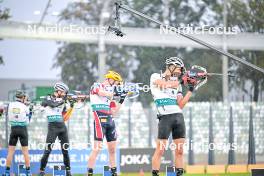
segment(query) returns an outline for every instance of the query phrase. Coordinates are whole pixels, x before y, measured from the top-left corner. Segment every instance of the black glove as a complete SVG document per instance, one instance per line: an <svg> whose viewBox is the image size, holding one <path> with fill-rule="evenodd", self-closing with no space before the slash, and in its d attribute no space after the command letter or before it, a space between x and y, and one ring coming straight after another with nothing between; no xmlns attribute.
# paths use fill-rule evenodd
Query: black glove
<svg viewBox="0 0 264 176"><path fill-rule="evenodd" d="M120 97L119 103L122 104L124 101L127 95L127 92L126 94L122 94Z"/></svg>
<svg viewBox="0 0 264 176"><path fill-rule="evenodd" d="M77 102L73 99L70 99L68 100L70 104L71 109L72 108L74 107L74 103Z"/></svg>
<svg viewBox="0 0 264 176"><path fill-rule="evenodd" d="M1 118L4 112L4 109L0 108L0 116Z"/></svg>
<svg viewBox="0 0 264 176"><path fill-rule="evenodd" d="M30 105L29 108L29 112L32 113L33 111L34 106L32 105Z"/></svg>
<svg viewBox="0 0 264 176"><path fill-rule="evenodd" d="M120 95L120 99L119 102L121 105L124 101L128 93L127 91L123 90Z"/></svg>
<svg viewBox="0 0 264 176"><path fill-rule="evenodd" d="M63 98L62 96L62 100L66 102L69 98L70 96L69 97L67 93Z"/></svg>
<svg viewBox="0 0 264 176"><path fill-rule="evenodd" d="M188 84L188 90L192 92L194 91L195 87L193 84Z"/></svg>
<svg viewBox="0 0 264 176"><path fill-rule="evenodd" d="M185 74L179 77L179 83L186 86L188 83L189 78L187 74Z"/></svg>
<svg viewBox="0 0 264 176"><path fill-rule="evenodd" d="M114 96L121 96L122 92L117 86L114 86Z"/></svg>
<svg viewBox="0 0 264 176"><path fill-rule="evenodd" d="M70 102L70 107L73 108L74 107L74 103L76 102Z"/></svg>

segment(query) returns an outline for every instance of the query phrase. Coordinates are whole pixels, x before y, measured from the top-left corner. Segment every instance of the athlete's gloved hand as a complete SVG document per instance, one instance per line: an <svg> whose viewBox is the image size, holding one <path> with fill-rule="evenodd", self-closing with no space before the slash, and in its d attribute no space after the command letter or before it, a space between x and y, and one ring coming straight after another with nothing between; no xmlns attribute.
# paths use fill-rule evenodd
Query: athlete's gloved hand
<svg viewBox="0 0 264 176"><path fill-rule="evenodd" d="M70 102L70 107L73 108L74 107L74 103L76 102Z"/></svg>
<svg viewBox="0 0 264 176"><path fill-rule="evenodd" d="M4 112L4 109L2 108L0 108L0 116L1 118Z"/></svg>
<svg viewBox="0 0 264 176"><path fill-rule="evenodd" d="M69 98L70 97L66 94L62 99L62 101L66 102Z"/></svg>
<svg viewBox="0 0 264 176"><path fill-rule="evenodd" d="M180 83L186 86L189 86L187 85L191 84L195 86L197 84L197 80L193 77L191 77L186 74L181 77L180 78Z"/></svg>
<svg viewBox="0 0 264 176"><path fill-rule="evenodd" d="M187 84L187 76L188 78L187 74L183 74L185 75L181 75L179 78L179 80L180 84L185 85Z"/></svg>
<svg viewBox="0 0 264 176"><path fill-rule="evenodd" d="M128 93L129 92L123 91L121 95L120 94L120 98L119 102L121 105L124 101Z"/></svg>
<svg viewBox="0 0 264 176"><path fill-rule="evenodd" d="M197 80L193 77L189 77L188 74L184 74L180 79L180 83L187 87L189 91L193 92L195 89L196 84L197 86Z"/></svg>
<svg viewBox="0 0 264 176"><path fill-rule="evenodd" d="M70 99L68 100L70 104L70 107L73 108L76 101L74 99Z"/></svg>
<svg viewBox="0 0 264 176"><path fill-rule="evenodd" d="M194 91L195 87L193 84L189 84L188 86L188 90L192 92Z"/></svg>
<svg viewBox="0 0 264 176"><path fill-rule="evenodd" d="M119 96L123 93L122 92L119 87L115 86L114 87L114 92L113 90L114 96Z"/></svg>
<svg viewBox="0 0 264 176"><path fill-rule="evenodd" d="M29 107L29 112L32 113L33 113L33 109L34 107L35 106L31 105Z"/></svg>

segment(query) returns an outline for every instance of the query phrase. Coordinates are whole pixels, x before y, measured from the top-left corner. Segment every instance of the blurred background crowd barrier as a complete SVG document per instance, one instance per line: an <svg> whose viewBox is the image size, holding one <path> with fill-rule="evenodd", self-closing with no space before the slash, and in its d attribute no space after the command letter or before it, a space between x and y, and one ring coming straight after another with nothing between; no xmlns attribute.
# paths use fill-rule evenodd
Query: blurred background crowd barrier
<svg viewBox="0 0 264 176"><path fill-rule="evenodd" d="M186 146L185 153L187 164L198 164L202 163L215 164L252 164L260 162L264 162L264 102L252 103L238 102L234 103L210 102L197 102L193 103L189 103L183 111L186 125ZM114 118L118 129L118 148L154 148L157 132L157 120L155 107L144 109L140 102L134 102L126 101L122 108L120 113ZM67 123L70 140L74 149L79 149L91 146L93 138L93 117L90 109L89 102L82 106L77 105L70 120ZM44 143L47 133L47 120L44 113L41 108L38 102L35 106L35 111L29 126L29 141L31 149L37 149L37 144ZM7 148L10 129L7 118L4 114L0 120L1 131L0 136L0 148Z"/></svg>

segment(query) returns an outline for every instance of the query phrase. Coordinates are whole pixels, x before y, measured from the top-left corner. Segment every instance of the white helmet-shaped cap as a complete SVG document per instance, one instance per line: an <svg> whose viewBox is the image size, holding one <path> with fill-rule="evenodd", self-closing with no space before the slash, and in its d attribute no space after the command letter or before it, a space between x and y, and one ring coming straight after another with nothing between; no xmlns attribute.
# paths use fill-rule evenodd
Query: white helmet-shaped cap
<svg viewBox="0 0 264 176"><path fill-rule="evenodd" d="M173 65L178 66L182 68L184 68L184 64L182 60L183 59L181 59L178 57L171 57L167 59L166 59L165 63L168 67L168 65Z"/></svg>
<svg viewBox="0 0 264 176"><path fill-rule="evenodd" d="M24 91L20 90L16 90L15 95L16 98L22 98L26 96L26 93Z"/></svg>
<svg viewBox="0 0 264 176"><path fill-rule="evenodd" d="M57 90L63 91L67 93L69 90L69 88L65 83L59 82L54 85L54 90L58 91Z"/></svg>

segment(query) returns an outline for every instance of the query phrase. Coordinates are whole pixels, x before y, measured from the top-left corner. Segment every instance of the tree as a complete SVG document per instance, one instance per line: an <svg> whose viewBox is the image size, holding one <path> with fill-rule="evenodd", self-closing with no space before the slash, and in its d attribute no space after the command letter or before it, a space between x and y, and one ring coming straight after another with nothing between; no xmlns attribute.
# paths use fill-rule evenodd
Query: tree
<svg viewBox="0 0 264 176"><path fill-rule="evenodd" d="M10 10L7 8L2 9L4 10L0 9L0 20L7 20L11 17L10 14Z"/></svg>
<svg viewBox="0 0 264 176"><path fill-rule="evenodd" d="M167 57L176 56L182 57L188 69L193 65L200 65L205 66L208 70L221 72L221 63L220 56L209 50L193 50L189 51L182 48L163 48L137 47L136 52L137 58L140 63L138 68L135 73L135 80L133 81L149 84L149 79L152 73L158 72L164 68L164 62ZM217 20L212 21L205 19L203 19L205 8L219 8L219 4L214 1L193 1L193 5L191 7L187 0L175 1L177 0L169 1L169 11L168 20L170 24L177 26L191 24L194 26L199 26L200 24L215 25L219 23ZM222 95L221 79L217 78L211 78L206 86L204 86L194 95L193 100L196 101L208 101L212 100L217 101L221 101ZM156 1L147 0L142 1L127 1L127 3L130 7L155 18L156 20L164 21L162 14L163 9L162 6L162 1L154 0ZM159 26L141 18L128 14L126 18L131 19L123 26L140 27L159 27ZM139 100L145 105L147 105L153 101L151 94L149 93L140 94ZM219 17L218 13L215 13L214 19L218 19Z"/></svg>
<svg viewBox="0 0 264 176"><path fill-rule="evenodd" d="M56 60L53 66L54 67L61 67L61 79L69 85L71 89L83 90L87 90L95 80L98 75L96 75L97 67L96 63L97 57L96 47L97 46L93 45L88 46L84 44L72 43L68 44L67 42L60 47L56 56Z"/></svg>
<svg viewBox="0 0 264 176"><path fill-rule="evenodd" d="M228 26L234 26L238 27L240 31L244 32L259 33L264 34L264 1L258 1L248 0L246 1L230 1L228 12ZM260 91L264 90L263 89L264 79L263 74L244 65L236 63L232 61L231 63L234 67L236 71L240 78L232 81L232 85L235 85L241 88L247 94L252 97L252 100L257 102L259 97ZM264 51L232 51L237 55L258 66L264 68ZM252 87L246 87L246 82L249 81L252 83ZM253 94L250 93L253 92Z"/></svg>
<svg viewBox="0 0 264 176"><path fill-rule="evenodd" d="M2 56L0 56L0 65L4 64L4 62Z"/></svg>
<svg viewBox="0 0 264 176"><path fill-rule="evenodd" d="M107 46L107 69L113 69L120 72L126 80L131 81L149 84L149 79L152 73L157 72L162 69L166 58L172 56L181 56L188 67L195 64L205 66L210 71L217 71L221 70L220 56L215 54L209 50L190 50L181 48L143 47L111 46ZM94 81L98 78L96 74L97 62L97 45L75 44L64 43L57 54L55 67L62 67L62 79L74 88L81 87L87 88ZM202 1L193 1L191 6L188 0L169 0L169 12L166 20L171 24L175 24L174 26L190 24L197 26L201 24L206 24L215 25L219 23L217 20L219 17L218 13L215 13L213 22L205 17L206 9L220 8L216 0L212 1L200 0ZM98 25L103 1L90 0L86 3L77 2L69 4L67 8L61 13L60 21L88 25ZM162 21L163 21L163 0L143 0L139 1L127 0L122 2L130 7ZM221 100L221 79L211 78L216 80L209 82L207 86L202 87L193 99L198 101ZM151 22L135 16L129 13L125 13L121 10L121 17L122 25L128 27L154 27L158 28L159 26ZM147 107L153 100L149 91L140 95L139 100ZM84 79L81 74L89 73L89 77ZM79 70L86 70L85 73L80 72ZM110 8L114 8L112 5Z"/></svg>
<svg viewBox="0 0 264 176"><path fill-rule="evenodd" d="M98 49L97 45L87 44L68 43L64 43L60 48L56 56L55 61L54 67L61 67L62 69L61 76L63 81L69 84L72 88L77 89L88 89L92 83L96 81L99 77L97 69L98 69L98 62L97 57L98 53ZM70 3L66 9L61 13L60 20L62 22L68 22L76 24L95 25L99 25L99 19L102 8L104 1L102 0L92 0L87 3L80 2ZM133 79L133 72L136 68L136 62L133 61L134 57L134 53L132 47L112 46L106 46L107 55L106 59L107 65L107 69L115 70L121 73L125 78L129 80ZM110 6L109 8L114 8Z"/></svg>

